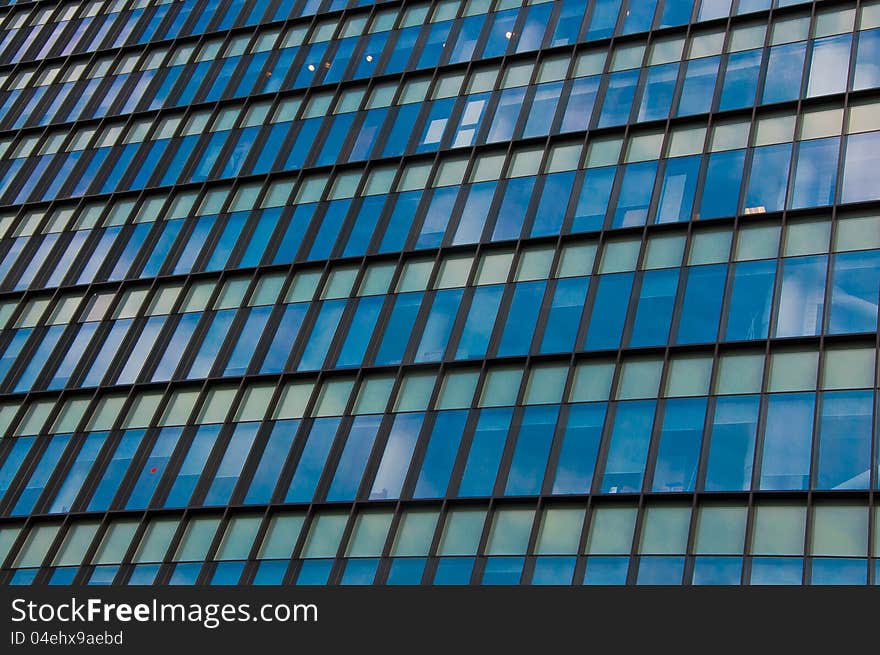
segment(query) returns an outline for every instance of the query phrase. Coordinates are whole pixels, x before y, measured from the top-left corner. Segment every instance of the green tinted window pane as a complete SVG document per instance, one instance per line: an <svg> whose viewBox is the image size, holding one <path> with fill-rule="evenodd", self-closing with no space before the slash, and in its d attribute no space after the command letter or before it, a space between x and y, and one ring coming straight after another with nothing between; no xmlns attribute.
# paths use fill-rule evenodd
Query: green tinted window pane
<svg viewBox="0 0 880 655"><path fill-rule="evenodd" d="M100 524L96 522L91 522L75 524L69 529L60 548L53 561L52 566L67 566L78 565L82 563L87 549L89 548Z"/></svg>
<svg viewBox="0 0 880 655"><path fill-rule="evenodd" d="M734 555L743 553L747 514L747 508L743 506L715 504L707 504L699 509L696 532L695 550L696 554L711 555Z"/></svg>
<svg viewBox="0 0 880 655"><path fill-rule="evenodd" d="M395 381L395 377L373 377L371 378L366 378L361 385L358 397L355 404L354 414L366 414L381 413L385 411L392 392Z"/></svg>
<svg viewBox="0 0 880 655"><path fill-rule="evenodd" d="M479 371L459 371L449 373L445 376L436 409L450 409L467 408L471 406L479 376Z"/></svg>
<svg viewBox="0 0 880 655"><path fill-rule="evenodd" d="M31 528L19 552L14 564L14 568L26 568L37 567L41 565L60 528L60 524L40 524Z"/></svg>
<svg viewBox="0 0 880 655"><path fill-rule="evenodd" d="M387 293L397 265L393 264L379 264L368 267L360 286L359 295L365 296L382 294Z"/></svg>
<svg viewBox="0 0 880 655"><path fill-rule="evenodd" d="M435 531L439 513L432 510L410 510L404 513L399 525L391 554L396 557L422 557L427 556Z"/></svg>
<svg viewBox="0 0 880 655"><path fill-rule="evenodd" d="M540 249L532 249L524 251L521 256L518 265L516 275L516 281L522 281L544 279L548 278L554 255L554 250L551 248L542 248Z"/></svg>
<svg viewBox="0 0 880 655"><path fill-rule="evenodd" d="M716 393L721 395L732 394L738 394L761 393L764 364L764 355L756 353L738 353L723 355L720 359L718 370L716 386Z"/></svg>
<svg viewBox="0 0 880 655"><path fill-rule="evenodd" d="M641 535L641 540L639 552L643 554L682 554L686 552L691 512L691 508L687 506L656 506L647 508Z"/></svg>
<svg viewBox="0 0 880 655"><path fill-rule="evenodd" d="M768 390L774 392L813 390L816 386L816 378L818 366L818 352L812 351L793 351L789 352L776 352L771 355L771 369Z"/></svg>
<svg viewBox="0 0 880 655"><path fill-rule="evenodd" d="M557 272L557 277L573 277L591 275L598 246L594 243L572 243L563 246L561 257Z"/></svg>
<svg viewBox="0 0 880 655"><path fill-rule="evenodd" d="M571 390L569 401L574 402L603 401L608 399L615 369L614 362L590 362L576 365L574 379Z"/></svg>
<svg viewBox="0 0 880 655"><path fill-rule="evenodd" d="M266 413L270 401L275 389L274 385L258 385L246 389L235 416L235 421L258 421L262 419Z"/></svg>
<svg viewBox="0 0 880 655"><path fill-rule="evenodd" d="M21 530L21 525L7 525L0 528L0 562L3 562L7 557Z"/></svg>
<svg viewBox="0 0 880 655"><path fill-rule="evenodd" d="M586 552L591 555L603 555L624 554L628 555L631 551L637 512L636 507L616 506L595 507L590 518L589 533Z"/></svg>
<svg viewBox="0 0 880 655"><path fill-rule="evenodd" d="M584 521L585 510L580 508L549 508L544 511L540 528L535 552L540 555L573 554L577 553Z"/></svg>
<svg viewBox="0 0 880 655"><path fill-rule="evenodd" d="M285 299L286 302L306 302L312 300L321 277L320 271L307 271L296 274Z"/></svg>
<svg viewBox="0 0 880 655"><path fill-rule="evenodd" d="M816 254L820 254L828 251L831 228L830 221L826 220L813 220L788 223L786 228L784 250L784 257Z"/></svg>
<svg viewBox="0 0 880 655"><path fill-rule="evenodd" d="M608 241L604 247L600 264L599 272L603 274L610 273L633 271L636 267L641 246L641 242L637 240L621 240L617 241Z"/></svg>
<svg viewBox="0 0 880 655"><path fill-rule="evenodd" d="M110 524L93 559L93 564L116 564L122 562L139 525L138 520L119 520Z"/></svg>
<svg viewBox="0 0 880 655"><path fill-rule="evenodd" d="M154 519L147 527L133 560L135 563L158 562L163 560L169 545L178 527L179 517Z"/></svg>
<svg viewBox="0 0 880 655"><path fill-rule="evenodd" d="M522 370L513 368L489 370L484 383L480 403L481 407L513 405L516 400L522 376Z"/></svg>
<svg viewBox="0 0 880 655"><path fill-rule="evenodd" d="M738 235L735 256L735 260L742 261L775 258L778 253L780 230L778 225L758 225L746 225L740 229Z"/></svg>
<svg viewBox="0 0 880 655"><path fill-rule="evenodd" d="M876 349L871 348L826 349L822 377L822 389L852 389L869 388L874 386Z"/></svg>
<svg viewBox="0 0 880 655"><path fill-rule="evenodd" d="M432 372L427 374L412 374L405 376L394 408L397 412L420 411L427 409L431 394L435 385L436 377Z"/></svg>
<svg viewBox="0 0 880 655"><path fill-rule="evenodd" d="M662 371L662 360L632 360L623 364L623 370L618 389L617 398L622 400L626 399L649 398L657 397Z"/></svg>
<svg viewBox="0 0 880 655"><path fill-rule="evenodd" d="M438 552L439 556L464 556L476 554L477 549L481 536L486 515L486 511L481 509L461 509L450 511L446 519Z"/></svg>
<svg viewBox="0 0 880 655"><path fill-rule="evenodd" d="M727 262L729 258L731 239L731 232L727 230L700 231L693 235L687 264L692 265L710 264Z"/></svg>
<svg viewBox="0 0 880 655"><path fill-rule="evenodd" d="M485 254L481 259L476 278L476 285L483 285L503 283L507 281L510 268L513 258L513 253L509 252L496 253Z"/></svg>
<svg viewBox="0 0 880 655"><path fill-rule="evenodd" d="M348 515L344 513L326 513L317 516L312 522L302 554L302 558L327 558L336 556L340 541L348 519Z"/></svg>
<svg viewBox="0 0 880 655"><path fill-rule="evenodd" d="M834 250L837 252L880 248L880 215L845 217L839 219L834 240Z"/></svg>
<svg viewBox="0 0 880 655"><path fill-rule="evenodd" d="M504 509L498 510L495 514L486 551L488 555L520 555L526 552L534 518L535 511L531 509Z"/></svg>
<svg viewBox="0 0 880 655"><path fill-rule="evenodd" d="M525 404L548 404L561 402L568 373L568 367L545 365L533 367L526 390L525 399Z"/></svg>
<svg viewBox="0 0 880 655"><path fill-rule="evenodd" d="M811 555L818 556L866 557L868 549L868 509L865 505L845 504L817 504L813 510L813 517L811 547Z"/></svg>
<svg viewBox="0 0 880 655"><path fill-rule="evenodd" d="M804 551L804 534L806 518L806 508L792 505L774 505L769 504L758 506L755 511L752 544L752 555L802 555Z"/></svg>
<svg viewBox="0 0 880 655"><path fill-rule="evenodd" d="M286 386L282 392L281 398L276 409L274 418L279 419L299 418L303 416L314 387L314 382L309 380L294 382Z"/></svg>
<svg viewBox="0 0 880 655"><path fill-rule="evenodd" d="M200 561L205 559L220 522L220 518L208 517L190 519L174 557L174 561Z"/></svg>
<svg viewBox="0 0 880 655"><path fill-rule="evenodd" d="M346 552L347 557L377 557L381 556L394 513L390 510L382 510L380 511L366 511L358 515Z"/></svg>
<svg viewBox="0 0 880 655"><path fill-rule="evenodd" d="M649 238L647 252L643 266L644 269L658 269L674 267L679 267L681 264L686 241L685 235L661 235Z"/></svg>
<svg viewBox="0 0 880 655"><path fill-rule="evenodd" d="M262 522L262 516L237 516L231 519L227 526L215 559L220 560L236 560L247 559L257 533Z"/></svg>
<svg viewBox="0 0 880 655"><path fill-rule="evenodd" d="M670 361L670 367L666 384L666 395L670 397L693 396L708 395L713 361L711 357L680 357Z"/></svg>
<svg viewBox="0 0 880 655"><path fill-rule="evenodd" d="M348 402L354 382L352 379L331 380L324 384L321 391L314 414L316 417L333 416L337 416L342 414Z"/></svg>
<svg viewBox="0 0 880 655"><path fill-rule="evenodd" d="M272 517L258 555L258 559L286 559L290 557L299 537L305 518L305 514L277 514Z"/></svg>

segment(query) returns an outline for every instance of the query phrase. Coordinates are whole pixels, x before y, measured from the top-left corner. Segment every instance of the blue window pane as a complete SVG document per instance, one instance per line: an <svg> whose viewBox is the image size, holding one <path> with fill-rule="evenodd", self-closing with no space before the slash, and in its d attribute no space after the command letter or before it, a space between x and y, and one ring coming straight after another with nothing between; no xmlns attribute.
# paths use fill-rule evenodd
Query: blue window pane
<svg viewBox="0 0 880 655"><path fill-rule="evenodd" d="M68 566L64 567L58 567L53 570L51 577L47 584L52 586L61 585L67 586L72 584L74 579L79 571L79 567L73 566Z"/></svg>
<svg viewBox="0 0 880 655"><path fill-rule="evenodd" d="M304 437L306 441L304 446L288 489L284 502L308 502L312 500L340 421L338 418L315 419L308 434L300 436L300 442Z"/></svg>
<svg viewBox="0 0 880 655"><path fill-rule="evenodd" d="M644 2L628 4L626 13L622 33L627 34L638 32L647 31L651 28L658 3L658 0L644 0Z"/></svg>
<svg viewBox="0 0 880 655"><path fill-rule="evenodd" d="M781 290L779 296L775 336L782 337L817 335L821 332L827 265L827 256L785 258L783 261Z"/></svg>
<svg viewBox="0 0 880 655"><path fill-rule="evenodd" d="M623 177L617 202L617 206L613 215L612 227L619 228L645 224L651 202L652 194L657 168L657 162L652 161L626 165L623 169Z"/></svg>
<svg viewBox="0 0 880 655"><path fill-rule="evenodd" d="M649 67L637 118L640 122L666 118L670 112L679 70L679 63L673 63Z"/></svg>
<svg viewBox="0 0 880 655"><path fill-rule="evenodd" d="M297 368L298 371L320 369L328 352L347 301L342 299L332 301L324 301L313 326L311 334Z"/></svg>
<svg viewBox="0 0 880 655"><path fill-rule="evenodd" d="M223 376L230 376L243 375L247 370L249 362L261 339L273 308L269 306L251 308L224 370Z"/></svg>
<svg viewBox="0 0 880 655"><path fill-rule="evenodd" d="M186 456L182 463L171 488L164 503L164 507L182 507L188 504L198 481L204 472L205 464L216 442L222 427L221 425L206 425L198 428L186 452Z"/></svg>
<svg viewBox="0 0 880 655"><path fill-rule="evenodd" d="M585 173L571 229L573 233L597 230L602 228L609 204L616 170L615 166L589 169Z"/></svg>
<svg viewBox="0 0 880 655"><path fill-rule="evenodd" d="M484 182L480 184L472 184L458 221L458 226L455 230L455 234L452 238L452 245L458 245L464 243L477 243L482 235L486 221L495 193L497 182Z"/></svg>
<svg viewBox="0 0 880 655"><path fill-rule="evenodd" d="M877 272L880 268L880 251L868 251L838 254L834 256L832 273L830 306L827 331L832 334L862 332L873 332L877 330L878 300L880 293L880 277Z"/></svg>
<svg viewBox="0 0 880 655"><path fill-rule="evenodd" d="M171 339L166 347L165 352L152 376L152 381L170 380L179 366L183 354L202 316L202 312L189 312L181 315Z"/></svg>
<svg viewBox="0 0 880 655"><path fill-rule="evenodd" d="M57 493L48 511L54 513L69 512L81 488L86 477L94 464L100 450L107 438L107 432L92 433L87 436Z"/></svg>
<svg viewBox="0 0 880 655"><path fill-rule="evenodd" d="M669 400L665 403L663 421L659 436L659 445L652 485L652 491L691 491L695 488L698 461L700 453L706 410L706 398L689 398Z"/></svg>
<svg viewBox="0 0 880 655"><path fill-rule="evenodd" d="M486 585L519 585L525 560L521 557L488 557L486 561L481 584Z"/></svg>
<svg viewBox="0 0 880 655"><path fill-rule="evenodd" d="M518 238L520 235L536 179L535 177L522 177L508 180L492 236L492 241L498 241Z"/></svg>
<svg viewBox="0 0 880 655"><path fill-rule="evenodd" d="M354 500L361 482L382 418L381 416L358 416L354 420L348 432L343 450L340 456L333 479L328 490L326 500L331 501Z"/></svg>
<svg viewBox="0 0 880 655"><path fill-rule="evenodd" d="M384 195L365 197L354 219L354 223L343 251L342 256L347 257L366 254L367 250L379 219L382 208L387 200Z"/></svg>
<svg viewBox="0 0 880 655"><path fill-rule="evenodd" d="M722 152L715 152L710 155L702 194L702 198L699 212L699 218L715 218L733 215L737 213L740 185L743 178L743 170L746 151L741 150Z"/></svg>
<svg viewBox="0 0 880 655"><path fill-rule="evenodd" d="M834 36L818 39L813 42L807 90L807 97L813 97L846 91L846 76L839 73L849 70L850 50L852 37L849 33L838 36Z"/></svg>
<svg viewBox="0 0 880 655"><path fill-rule="evenodd" d="M853 88L857 90L880 86L880 68L875 63L880 60L880 29L859 31Z"/></svg>
<svg viewBox="0 0 880 655"><path fill-rule="evenodd" d="M135 454L144 436L144 430L127 430L122 436L113 453L111 460L107 465L87 507L88 511L104 511L109 508L110 504L118 489L125 473L128 469Z"/></svg>
<svg viewBox="0 0 880 655"><path fill-rule="evenodd" d="M750 585L801 585L803 581L803 559L799 558L771 557L756 557L752 559Z"/></svg>
<svg viewBox="0 0 880 655"><path fill-rule="evenodd" d="M674 306L680 272L678 269L648 271L643 274L639 298L634 321L630 343L632 347L662 345L667 342Z"/></svg>
<svg viewBox="0 0 880 655"><path fill-rule="evenodd" d="M301 566L296 579L296 585L300 586L305 585L326 585L331 572L334 560L318 559L316 560L306 560L302 562Z"/></svg>
<svg viewBox="0 0 880 655"><path fill-rule="evenodd" d="M849 392L827 392L821 395L819 426L818 463L816 479L816 487L820 489L864 489L870 487L870 458L874 403L872 391L853 391Z"/></svg>
<svg viewBox="0 0 880 655"><path fill-rule="evenodd" d="M423 558L393 558L386 582L389 585L417 585L421 583L422 578L427 560Z"/></svg>
<svg viewBox="0 0 880 655"><path fill-rule="evenodd" d="M590 316L590 320L585 345L586 350L611 349L619 348L634 274L629 273L614 274L598 276L598 286Z"/></svg>
<svg viewBox="0 0 880 655"><path fill-rule="evenodd" d="M612 557L606 556L594 556L587 558L584 580L584 585L622 585L626 584L627 577L629 566L629 558L617 556Z"/></svg>
<svg viewBox="0 0 880 655"><path fill-rule="evenodd" d="M292 349L309 307L309 303L297 303L286 306L271 343L270 343L260 370L261 373L278 373L284 370Z"/></svg>
<svg viewBox="0 0 880 655"><path fill-rule="evenodd" d="M216 566L210 582L211 585L237 585L245 566L246 562L219 562Z"/></svg>
<svg viewBox="0 0 880 655"><path fill-rule="evenodd" d="M676 344L715 342L717 334L727 269L727 264L690 267L687 273L687 279L680 317Z"/></svg>
<svg viewBox="0 0 880 655"><path fill-rule="evenodd" d="M538 557L536 560L531 583L534 585L571 585L574 574L576 562L576 558L572 557Z"/></svg>
<svg viewBox="0 0 880 655"><path fill-rule="evenodd" d="M541 490L559 411L559 406L533 406L524 408L505 490L505 495L538 495Z"/></svg>
<svg viewBox="0 0 880 655"><path fill-rule="evenodd" d="M417 498L437 498L445 495L468 415L468 410L462 411L448 411L438 412L424 456L413 496Z"/></svg>
<svg viewBox="0 0 880 655"><path fill-rule="evenodd" d="M714 89L718 73L720 61L720 57L709 57L700 59L689 60L687 67L678 107L677 116L683 116L704 113L710 111L714 94Z"/></svg>
<svg viewBox="0 0 880 655"><path fill-rule="evenodd" d="M116 565L105 565L101 566L96 566L88 580L88 585L93 586L107 586L112 584L118 573L120 567Z"/></svg>
<svg viewBox="0 0 880 655"><path fill-rule="evenodd" d="M704 556L694 558L693 585L738 585L741 583L743 560L739 557L717 557Z"/></svg>
<svg viewBox="0 0 880 655"><path fill-rule="evenodd" d="M455 359L468 359L485 356L505 287L501 285L482 286L475 289L469 310L455 354Z"/></svg>
<svg viewBox="0 0 880 655"><path fill-rule="evenodd" d="M655 401L631 401L617 403L613 426L601 487L602 493L624 493L637 492L641 490L654 416Z"/></svg>
<svg viewBox="0 0 880 655"><path fill-rule="evenodd" d="M244 504L260 504L270 502L281 471L288 455L295 435L300 423L298 420L288 420L275 423L249 487L247 494L244 500Z"/></svg>
<svg viewBox="0 0 880 655"><path fill-rule="evenodd" d="M438 291L435 296L415 356L414 362L436 362L442 359L463 293L463 289L449 289Z"/></svg>
<svg viewBox="0 0 880 655"><path fill-rule="evenodd" d="M586 40L592 40L605 38L612 35L618 18L622 0L597 0L594 5L589 25L586 36Z"/></svg>
<svg viewBox="0 0 880 655"><path fill-rule="evenodd" d="M799 144L792 188L789 200L789 207L795 209L833 204L837 177L837 165L840 145L838 136L832 138L804 141Z"/></svg>
<svg viewBox="0 0 880 655"><path fill-rule="evenodd" d="M465 468L458 492L458 496L487 496L492 493L499 465L506 440L512 416L512 410L507 408L481 410L480 414L469 450Z"/></svg>
<svg viewBox="0 0 880 655"><path fill-rule="evenodd" d="M730 297L726 329L724 338L728 341L762 339L768 336L774 284L776 275L776 260L764 260L766 261L742 262L735 264L733 271L733 281Z"/></svg>
<svg viewBox="0 0 880 655"><path fill-rule="evenodd" d="M315 211L316 205L311 204L297 206L286 228L279 247L272 260L272 264L289 263L295 260L298 252L302 244L305 231L310 222Z"/></svg>
<svg viewBox="0 0 880 655"><path fill-rule="evenodd" d="M486 140L489 143L508 141L513 138L518 116L524 103L526 89L521 87L502 90Z"/></svg>
<svg viewBox="0 0 880 655"><path fill-rule="evenodd" d="M0 469L0 500L5 495L15 477L19 472L22 463L36 440L34 437L19 437L14 440L11 445L7 456Z"/></svg>
<svg viewBox="0 0 880 655"><path fill-rule="evenodd" d="M719 106L719 110L726 110L750 107L754 104L757 88L762 55L762 50L758 49L730 54L727 61Z"/></svg>
<svg viewBox="0 0 880 655"><path fill-rule="evenodd" d="M766 104L794 100L800 97L802 76L806 51L806 41L770 47L762 98L762 102Z"/></svg>
<svg viewBox="0 0 880 655"><path fill-rule="evenodd" d="M341 226L350 206L351 200L341 200L328 203L324 215L320 219L320 227L315 237L306 260L327 259L332 253L334 244L338 237Z"/></svg>
<svg viewBox="0 0 880 655"><path fill-rule="evenodd" d="M540 309L546 285L544 281L516 283L507 319L498 350L498 356L526 354L530 347L535 326Z"/></svg>
<svg viewBox="0 0 880 655"><path fill-rule="evenodd" d="M201 344L199 351L194 360L187 376L190 379L208 376L213 366L215 358L221 345L227 336L236 312L233 308L216 312L212 318L210 325Z"/></svg>
<svg viewBox="0 0 880 655"><path fill-rule="evenodd" d="M655 556L642 556L639 560L639 565L636 585L681 585L685 560L683 557Z"/></svg>
<svg viewBox="0 0 880 655"><path fill-rule="evenodd" d="M37 464L20 493L17 501L10 514L14 516L26 515L32 512L51 475L58 464L65 449L71 438L70 434L51 437Z"/></svg>
<svg viewBox="0 0 880 655"><path fill-rule="evenodd" d="M777 394L769 396L767 404L767 416L764 435L760 482L760 489L807 489L809 479L815 394L807 394Z"/></svg>
<svg viewBox="0 0 880 655"><path fill-rule="evenodd" d="M841 195L841 202L861 202L880 198L880 190L872 173L880 164L880 131L860 134L854 134L847 137L845 155Z"/></svg>
<svg viewBox="0 0 880 655"><path fill-rule="evenodd" d="M351 559L346 562L340 585L371 585L375 577L379 561L378 559Z"/></svg>
<svg viewBox="0 0 880 655"><path fill-rule="evenodd" d="M782 144L754 148L749 180L749 184L745 202L746 210L771 212L783 210L785 203L791 152L791 144Z"/></svg>
<svg viewBox="0 0 880 655"><path fill-rule="evenodd" d="M556 109L563 86L563 81L536 85L535 91L530 110L523 132L522 137L528 138L550 134L553 119L556 113Z"/></svg>
<svg viewBox="0 0 880 655"><path fill-rule="evenodd" d="M403 485L407 475L412 457L421 430L424 414L400 414L396 415L386 442L384 446L384 451L373 481L372 487L369 494L369 499L390 499L400 497Z"/></svg>
<svg viewBox="0 0 880 655"><path fill-rule="evenodd" d="M554 234L558 234L561 230L575 176L574 172L550 174L544 178L544 184L536 210L530 236L534 237Z"/></svg>
<svg viewBox="0 0 880 655"><path fill-rule="evenodd" d="M598 127L607 127L615 125L621 125L627 122L638 82L639 74L638 70L620 72L609 74L608 85L606 90L598 123Z"/></svg>
<svg viewBox="0 0 880 655"><path fill-rule="evenodd" d="M421 198L421 191L414 191L397 194L395 204L379 248L379 252L388 252L402 249L412 226L412 219L415 214Z"/></svg>
<svg viewBox="0 0 880 655"><path fill-rule="evenodd" d="M400 294L396 297L394 307L385 329L384 335L374 362L377 365L397 364L401 362L423 297L421 292Z"/></svg>
<svg viewBox="0 0 880 655"><path fill-rule="evenodd" d="M287 560L281 561L277 560L260 561L252 583L254 585L281 585L289 564Z"/></svg>
<svg viewBox="0 0 880 655"><path fill-rule="evenodd" d="M244 228L248 215L244 212L237 212L230 215L227 219L219 239L215 245L210 258L205 266L205 270L218 270L226 266L230 256Z"/></svg>
<svg viewBox="0 0 880 655"><path fill-rule="evenodd" d="M560 128L560 132L585 131L589 126L597 97L601 76L595 75L588 77L575 79L572 84L562 121Z"/></svg>
<svg viewBox="0 0 880 655"><path fill-rule="evenodd" d="M335 366L341 368L348 367L356 367L361 365L385 299L383 296L374 296L359 299L348 330L348 334L343 344Z"/></svg>
<svg viewBox="0 0 880 655"><path fill-rule="evenodd" d="M441 245L454 205L459 193L459 186L445 187L435 190L428 206L422 227L415 244L415 248L431 248Z"/></svg>
<svg viewBox="0 0 880 655"><path fill-rule="evenodd" d="M573 350L585 301L589 278L567 278L559 280L554 291L540 348L540 353L563 352Z"/></svg>
<svg viewBox="0 0 880 655"><path fill-rule="evenodd" d="M213 480L204 500L204 505L221 505L228 504L239 479L242 470L257 434L260 424L256 422L236 424Z"/></svg>
<svg viewBox="0 0 880 655"><path fill-rule="evenodd" d="M590 492L605 417L606 403L597 403L593 404L579 404L570 406L564 432L552 490L552 494L586 493Z"/></svg>
<svg viewBox="0 0 880 655"><path fill-rule="evenodd" d="M190 563L181 563L174 566L174 569L168 582L169 586L188 586L195 585L202 567L202 562L194 562Z"/></svg>
<svg viewBox="0 0 880 655"><path fill-rule="evenodd" d="M811 564L811 572L810 581L811 585L865 585L868 579L867 560L854 558L813 558Z"/></svg>
<svg viewBox="0 0 880 655"><path fill-rule="evenodd" d="M469 584L472 574L474 563L474 558L450 557L443 557L439 559L433 582L434 585L465 585Z"/></svg>
<svg viewBox="0 0 880 655"><path fill-rule="evenodd" d="M165 428L160 431L142 468L139 476L125 506L126 509L145 509L148 505L159 482L163 476L171 456L182 433L182 428Z"/></svg>

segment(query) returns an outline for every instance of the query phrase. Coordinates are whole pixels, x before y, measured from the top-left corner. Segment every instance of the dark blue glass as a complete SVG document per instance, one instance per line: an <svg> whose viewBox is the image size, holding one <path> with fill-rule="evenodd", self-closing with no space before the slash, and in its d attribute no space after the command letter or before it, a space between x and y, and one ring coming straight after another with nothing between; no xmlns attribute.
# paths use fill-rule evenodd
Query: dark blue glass
<svg viewBox="0 0 880 655"><path fill-rule="evenodd" d="M534 188L536 177L521 177L508 180L492 237L492 241L499 241L519 238Z"/></svg>
<svg viewBox="0 0 880 655"><path fill-rule="evenodd" d="M589 493L591 486L605 417L606 403L572 404L569 409L564 432L552 490L552 494Z"/></svg>
<svg viewBox="0 0 880 655"><path fill-rule="evenodd" d="M421 292L399 294L396 298L394 306L385 328L383 337L374 361L375 365L399 364L402 360L423 296Z"/></svg>
<svg viewBox="0 0 880 655"><path fill-rule="evenodd" d="M829 205L834 201L840 141L839 137L828 138L800 142L797 149L797 159L789 202L789 208L800 208Z"/></svg>
<svg viewBox="0 0 880 655"><path fill-rule="evenodd" d="M588 77L575 79L572 83L560 128L561 132L583 131L589 127L599 88L601 76L595 75Z"/></svg>
<svg viewBox="0 0 880 655"><path fill-rule="evenodd" d="M597 288L590 317L584 348L588 350L617 349L620 345L633 279L633 273L618 273L598 276Z"/></svg>
<svg viewBox="0 0 880 655"><path fill-rule="evenodd" d="M605 464L601 487L602 493L626 493L639 492L641 488L651 435L651 429L654 421L655 401L629 401L617 403L607 458Z"/></svg>
<svg viewBox="0 0 880 655"><path fill-rule="evenodd" d="M652 66L647 69L647 75L637 118L638 122L656 120L668 117L670 112L679 71L680 63L674 63Z"/></svg>
<svg viewBox="0 0 880 655"><path fill-rule="evenodd" d="M340 422L340 418L321 418L315 419L307 435L301 433L298 442L305 440L294 474L283 502L308 502L312 500L335 435Z"/></svg>
<svg viewBox="0 0 880 655"><path fill-rule="evenodd" d="M300 423L298 420L276 421L266 444L244 500L244 504L264 504L270 502L281 471L284 465Z"/></svg>
<svg viewBox="0 0 880 655"><path fill-rule="evenodd" d="M463 293L463 289L447 289L436 292L414 359L417 363L441 360L449 340L449 336L454 322Z"/></svg>
<svg viewBox="0 0 880 655"><path fill-rule="evenodd" d="M434 425L427 446L413 496L417 498L437 498L445 495L468 415L467 409L460 411L442 411L437 413Z"/></svg>
<svg viewBox="0 0 880 655"><path fill-rule="evenodd" d="M515 284L512 300L498 350L498 356L517 355L526 354L529 350L545 290L546 281L535 281Z"/></svg>
<svg viewBox="0 0 880 655"><path fill-rule="evenodd" d="M766 423L764 432L760 481L760 489L787 490L808 489L811 456L815 395L809 392L799 394L773 394L768 397Z"/></svg>
<svg viewBox="0 0 880 655"><path fill-rule="evenodd" d="M342 452L326 497L327 501L355 500L357 492L382 420L382 415L378 416L357 416L349 429Z"/></svg>
<svg viewBox="0 0 880 655"><path fill-rule="evenodd" d="M720 57L708 57L688 61L678 106L677 115L682 116L705 113L711 110L714 96L714 91L720 63Z"/></svg>
<svg viewBox="0 0 880 655"><path fill-rule="evenodd" d="M155 490L166 469L168 463L182 433L182 428L162 428L151 448L150 454L140 469L140 473L137 479L125 505L125 509L145 509L149 504Z"/></svg>
<svg viewBox="0 0 880 655"><path fill-rule="evenodd" d="M761 261L739 262L733 266L733 280L730 295L724 339L729 341L742 340L763 339L768 336L776 270L776 260L765 260Z"/></svg>
<svg viewBox="0 0 880 655"><path fill-rule="evenodd" d="M706 410L706 398L683 398L667 400L664 406L663 420L659 435L659 443L652 485L652 491L691 491L695 488L698 462L700 453Z"/></svg>
<svg viewBox="0 0 880 655"><path fill-rule="evenodd" d="M729 151L712 153L709 157L699 213L699 218L715 218L737 214L737 209L745 159L746 150Z"/></svg>
<svg viewBox="0 0 880 655"><path fill-rule="evenodd" d="M541 490L560 407L556 405L526 407L522 416L504 495L538 495Z"/></svg>
<svg viewBox="0 0 880 655"><path fill-rule="evenodd" d="M870 467L871 435L874 418L874 400L872 391L845 391L841 392L826 392L821 395L820 405L817 473L815 477L815 487L821 489L865 489L869 487L871 474Z"/></svg>
<svg viewBox="0 0 880 655"><path fill-rule="evenodd" d="M487 496L491 494L494 487L495 480L512 418L513 410L509 408L482 409L469 448L467 460L457 496Z"/></svg>
<svg viewBox="0 0 880 655"><path fill-rule="evenodd" d="M575 341L579 328L589 282L589 278L585 277L564 278L557 281L548 314L540 347L540 353L566 352L574 349Z"/></svg>
<svg viewBox="0 0 880 655"><path fill-rule="evenodd" d="M639 69L611 73L608 77L608 83L603 101L598 123L598 128L624 124L628 121L639 77Z"/></svg>
<svg viewBox="0 0 880 655"><path fill-rule="evenodd" d="M880 251L866 251L837 254L833 257L830 306L827 331L832 334L862 332L873 332L877 330L878 300L880 293L880 277L876 273L880 268Z"/></svg>
<svg viewBox="0 0 880 655"><path fill-rule="evenodd" d="M785 207L785 203L792 144L781 144L760 147L754 149L745 204L746 211L769 212L781 211Z"/></svg>
<svg viewBox="0 0 880 655"><path fill-rule="evenodd" d="M667 343L678 284L680 269L670 269L646 271L642 277L638 303L634 320L632 333L629 342L632 347L661 345Z"/></svg>
<svg viewBox="0 0 880 655"><path fill-rule="evenodd" d="M762 97L762 103L767 104L798 99L801 93L801 79L803 74L804 62L806 51L806 42L799 42L774 46L769 49L767 68Z"/></svg>
<svg viewBox="0 0 880 655"><path fill-rule="evenodd" d="M610 201L617 166L588 169L585 173L571 228L572 233L598 230L602 228Z"/></svg>
<svg viewBox="0 0 880 655"><path fill-rule="evenodd" d="M678 322L676 344L714 342L717 337L727 271L727 264L688 267L684 296Z"/></svg>

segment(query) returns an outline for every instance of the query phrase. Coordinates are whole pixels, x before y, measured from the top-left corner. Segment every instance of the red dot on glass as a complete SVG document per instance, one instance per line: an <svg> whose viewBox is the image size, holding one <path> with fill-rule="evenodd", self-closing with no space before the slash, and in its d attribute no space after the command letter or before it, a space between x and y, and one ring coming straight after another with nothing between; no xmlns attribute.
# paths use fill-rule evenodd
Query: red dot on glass
<svg viewBox="0 0 880 655"><path fill-rule="evenodd" d="M154 467L150 469L150 473L156 473L157 471L158 470Z"/></svg>

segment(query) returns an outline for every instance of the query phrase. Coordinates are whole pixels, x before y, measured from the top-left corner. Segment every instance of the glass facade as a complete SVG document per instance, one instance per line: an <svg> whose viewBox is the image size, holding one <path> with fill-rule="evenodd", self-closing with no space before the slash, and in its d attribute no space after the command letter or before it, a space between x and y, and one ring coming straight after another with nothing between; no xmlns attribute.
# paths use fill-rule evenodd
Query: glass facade
<svg viewBox="0 0 880 655"><path fill-rule="evenodd" d="M432 2L349 0L120 0L7 2L0 16L0 584L595 585L878 584L880 573L877 322L880 285L880 0L443 0Z"/></svg>

